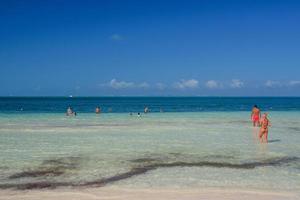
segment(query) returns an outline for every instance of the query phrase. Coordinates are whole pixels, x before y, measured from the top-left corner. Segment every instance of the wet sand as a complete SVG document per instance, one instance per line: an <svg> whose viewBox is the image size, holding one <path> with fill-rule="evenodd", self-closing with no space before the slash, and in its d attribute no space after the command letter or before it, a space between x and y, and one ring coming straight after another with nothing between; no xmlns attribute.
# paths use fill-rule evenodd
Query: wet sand
<svg viewBox="0 0 300 200"><path fill-rule="evenodd" d="M185 189L135 189L131 188L109 187L104 188L83 188L77 189L63 188L52 190L32 190L28 191L12 190L0 190L0 200L53 200L51 199L60 200L91 200L98 199L103 200L110 199L119 200L117 199L140 200L140 199L147 200L163 200L167 199L180 200L192 200L197 199L216 200L220 199L225 200L241 200L239 199L248 200L253 200L251 199L260 200L295 200L300 199L299 193L286 191L272 191L252 190L230 189L203 188Z"/></svg>

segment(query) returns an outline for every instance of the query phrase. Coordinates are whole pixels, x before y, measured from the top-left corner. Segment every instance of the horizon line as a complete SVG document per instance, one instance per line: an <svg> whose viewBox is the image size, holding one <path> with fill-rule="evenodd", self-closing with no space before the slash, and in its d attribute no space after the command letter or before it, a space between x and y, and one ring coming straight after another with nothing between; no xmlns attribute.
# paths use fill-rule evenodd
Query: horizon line
<svg viewBox="0 0 300 200"><path fill-rule="evenodd" d="M263 96L253 96L231 95L185 95L179 96L181 95L166 95L162 96L156 95L114 95L94 96L71 96L57 95L59 96L51 95L40 96L38 95L33 96L27 95L29 96L21 95L19 96L0 96L0 98L70 98L68 99L77 98L106 98L110 97L123 98L127 97L130 98L134 98L138 97L142 98L155 97L162 97L166 98L171 97L188 97L193 98L210 97L221 98L225 97L230 98L274 98L300 98L300 96L273 96L269 95Z"/></svg>

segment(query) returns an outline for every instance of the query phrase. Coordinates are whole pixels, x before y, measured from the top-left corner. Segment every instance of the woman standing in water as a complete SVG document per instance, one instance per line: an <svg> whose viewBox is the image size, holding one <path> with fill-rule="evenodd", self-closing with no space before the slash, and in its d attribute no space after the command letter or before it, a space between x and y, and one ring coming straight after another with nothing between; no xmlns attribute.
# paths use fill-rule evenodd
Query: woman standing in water
<svg viewBox="0 0 300 200"><path fill-rule="evenodd" d="M101 112L101 110L99 106L97 106L95 110L96 115L97 114L100 114Z"/></svg>
<svg viewBox="0 0 300 200"><path fill-rule="evenodd" d="M260 122L261 128L260 127L259 137L261 142L267 143L268 141L268 127L271 126L270 122L267 116L267 113L264 113Z"/></svg>
<svg viewBox="0 0 300 200"><path fill-rule="evenodd" d="M260 119L261 115L260 110L257 105L254 105L252 109L251 115L251 119L253 123L254 128L255 126L259 126Z"/></svg>

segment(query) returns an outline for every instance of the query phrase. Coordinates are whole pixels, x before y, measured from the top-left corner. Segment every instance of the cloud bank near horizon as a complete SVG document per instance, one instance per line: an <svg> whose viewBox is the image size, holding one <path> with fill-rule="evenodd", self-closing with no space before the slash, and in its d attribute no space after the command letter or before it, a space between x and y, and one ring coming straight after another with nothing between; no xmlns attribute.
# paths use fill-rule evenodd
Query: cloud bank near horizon
<svg viewBox="0 0 300 200"><path fill-rule="evenodd" d="M235 90L246 88L250 88L254 87L250 85L244 81L239 79L232 79L228 81L224 81L214 80L213 79L205 81L201 81L194 78L188 79L181 79L178 81L171 83L165 83L159 82L151 84L145 81L141 82L136 82L120 80L114 78L107 82L99 84L100 88L107 88L115 90L122 90L141 89L145 90L147 89L156 90L154 89L161 90L180 90L178 91L190 90L190 91L199 89L214 90L223 90L228 89L232 90L237 89ZM279 81L275 80L267 80L267 81L256 84L255 88L270 88L268 89L277 88L294 88L300 86L300 80Z"/></svg>

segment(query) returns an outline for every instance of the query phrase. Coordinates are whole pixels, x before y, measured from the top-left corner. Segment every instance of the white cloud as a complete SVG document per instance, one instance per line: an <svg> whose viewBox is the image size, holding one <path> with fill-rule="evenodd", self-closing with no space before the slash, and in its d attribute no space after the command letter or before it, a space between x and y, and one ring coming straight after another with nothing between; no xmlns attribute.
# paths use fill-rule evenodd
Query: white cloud
<svg viewBox="0 0 300 200"><path fill-rule="evenodd" d="M109 87L115 89L131 89L136 88L145 89L150 87L150 85L146 82L138 83L122 81L119 81L115 79L113 79L108 82L109 83L100 84L100 87Z"/></svg>
<svg viewBox="0 0 300 200"><path fill-rule="evenodd" d="M133 82L117 81L116 79L112 79L109 83L108 85L113 88L116 89L121 89L130 88L134 87L134 83Z"/></svg>
<svg viewBox="0 0 300 200"><path fill-rule="evenodd" d="M292 80L284 82L269 80L265 82L265 87L271 88L286 87L291 87L300 86L300 81L298 80Z"/></svg>
<svg viewBox="0 0 300 200"><path fill-rule="evenodd" d="M231 88L242 88L244 86L244 82L240 81L242 80L236 79L232 79L230 85Z"/></svg>
<svg viewBox="0 0 300 200"><path fill-rule="evenodd" d="M165 84L161 83L156 83L156 88L160 89L158 90L162 90L166 89L167 86Z"/></svg>
<svg viewBox="0 0 300 200"><path fill-rule="evenodd" d="M194 79L184 80L183 78L181 81L174 83L174 87L178 89L193 89L198 87L198 81Z"/></svg>
<svg viewBox="0 0 300 200"><path fill-rule="evenodd" d="M278 81L268 80L265 82L265 86L271 88L279 87L283 85Z"/></svg>
<svg viewBox="0 0 300 200"><path fill-rule="evenodd" d="M139 88L145 88L143 89L148 88L151 86L146 82L142 82L144 83L141 83L137 85L135 86Z"/></svg>
<svg viewBox="0 0 300 200"><path fill-rule="evenodd" d="M294 80L292 80L288 82L288 86L295 86L300 85L300 81Z"/></svg>
<svg viewBox="0 0 300 200"><path fill-rule="evenodd" d="M120 41L124 39L125 38L121 35L117 34L114 34L110 36L110 39L116 41Z"/></svg>
<svg viewBox="0 0 300 200"><path fill-rule="evenodd" d="M217 81L213 80L210 80L206 82L205 85L206 87L210 89L215 89L223 87L222 86L222 84Z"/></svg>

